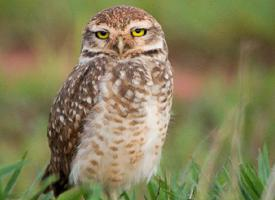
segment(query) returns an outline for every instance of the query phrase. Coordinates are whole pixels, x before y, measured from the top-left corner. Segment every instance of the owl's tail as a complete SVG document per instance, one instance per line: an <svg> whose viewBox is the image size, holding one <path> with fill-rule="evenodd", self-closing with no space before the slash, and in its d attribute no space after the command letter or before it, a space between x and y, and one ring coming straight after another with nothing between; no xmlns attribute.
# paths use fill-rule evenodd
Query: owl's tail
<svg viewBox="0 0 275 200"><path fill-rule="evenodd" d="M60 171L59 173L54 173L52 170L51 164L50 163L47 167L41 180L42 182L48 180L46 179L52 176L56 176L57 178L57 180L53 182L49 185L46 188L43 192L43 193L47 193L51 191L53 191L55 197L59 196L60 194L69 189L69 185L68 178L65 174Z"/></svg>

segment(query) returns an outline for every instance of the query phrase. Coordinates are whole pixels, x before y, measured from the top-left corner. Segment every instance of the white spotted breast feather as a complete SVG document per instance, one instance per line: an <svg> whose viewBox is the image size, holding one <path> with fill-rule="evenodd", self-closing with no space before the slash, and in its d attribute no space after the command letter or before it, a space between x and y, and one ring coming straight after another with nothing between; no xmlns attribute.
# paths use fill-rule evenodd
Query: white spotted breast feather
<svg viewBox="0 0 275 200"><path fill-rule="evenodd" d="M49 146L51 150L51 160L45 172L43 179L51 175L56 175L60 179L49 188L54 190L55 196L69 188L68 179L71 162L76 152L80 136L83 130L83 124L87 115L97 101L97 97L99 92L98 83L103 74L104 76L107 59L101 58L102 59L92 60L83 64L77 65L70 74L57 95L51 108L48 127L48 134Z"/></svg>

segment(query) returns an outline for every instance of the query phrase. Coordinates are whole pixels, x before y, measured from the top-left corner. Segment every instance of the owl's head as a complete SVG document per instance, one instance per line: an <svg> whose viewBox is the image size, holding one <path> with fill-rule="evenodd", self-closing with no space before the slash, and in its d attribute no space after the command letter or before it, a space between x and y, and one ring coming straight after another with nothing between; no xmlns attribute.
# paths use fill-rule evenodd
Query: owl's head
<svg viewBox="0 0 275 200"><path fill-rule="evenodd" d="M163 32L159 23L149 14L142 9L126 6L119 6L107 9L100 12L93 17L85 29L83 36L83 47L82 51L88 51L92 54L107 54L121 58L125 58L132 55L150 52L166 50L167 48Z"/></svg>

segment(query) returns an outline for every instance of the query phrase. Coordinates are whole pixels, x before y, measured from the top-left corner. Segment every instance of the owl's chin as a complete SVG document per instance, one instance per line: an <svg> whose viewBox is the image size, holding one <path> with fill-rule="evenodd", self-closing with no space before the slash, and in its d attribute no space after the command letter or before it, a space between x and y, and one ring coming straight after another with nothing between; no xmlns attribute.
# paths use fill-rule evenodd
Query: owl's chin
<svg viewBox="0 0 275 200"><path fill-rule="evenodd" d="M117 52L112 50L108 51L102 51L103 56L104 55L109 56L116 59L122 60L132 58L137 56L143 53L144 51L141 49L132 49L128 50L122 53L121 54ZM97 54L101 54L101 53L98 52Z"/></svg>
<svg viewBox="0 0 275 200"><path fill-rule="evenodd" d="M141 54L143 51L144 50L136 49L131 49L133 50L129 50L118 56L120 56L120 59L126 59L134 57Z"/></svg>
<svg viewBox="0 0 275 200"><path fill-rule="evenodd" d="M155 48L149 49L151 48L143 49L140 48L130 49L122 53L121 54L116 51L109 49L102 49L104 50L99 49L95 49L84 47L81 52L81 57L80 55L79 62L80 64L84 64L96 58L104 56L123 61L129 59L143 55L157 58L159 54L161 56L165 55L164 56L165 59L167 55L164 53L163 49L159 48Z"/></svg>

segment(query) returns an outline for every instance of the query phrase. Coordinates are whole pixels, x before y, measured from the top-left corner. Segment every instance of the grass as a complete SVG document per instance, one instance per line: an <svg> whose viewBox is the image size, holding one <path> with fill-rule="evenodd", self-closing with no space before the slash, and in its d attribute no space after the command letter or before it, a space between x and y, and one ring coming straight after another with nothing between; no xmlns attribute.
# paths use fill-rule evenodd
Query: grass
<svg viewBox="0 0 275 200"><path fill-rule="evenodd" d="M190 162L185 168L182 176L175 177L171 177L164 173L162 173L156 176L147 184L146 189L142 197L147 200L180 200L203 199L220 199L267 200L271 200L275 198L275 193L268 191L269 185L269 180L274 179L271 175L271 170L267 148L265 145L259 153L257 167L249 163L244 163L242 162L238 164L238 170L233 172L230 176L230 171L232 168L232 160L228 160L225 164L220 166L215 173L212 178L208 180L207 184L203 185L200 184L206 175L198 164L192 160ZM30 200L41 199L45 200L54 198L51 192L50 193L39 195L52 180L48 180L41 184L40 182L41 174L37 175L32 185L27 190L20 194L13 192L13 189L17 182L21 171L26 164L26 155L24 155L22 160L10 165L0 168L0 199L17 199ZM63 200L75 200L84 198L87 199L104 199L104 195L100 186L95 185L91 186L75 187L59 196L58 199ZM131 199L137 199L137 194L134 190L130 192L124 192L120 195L120 199L128 200ZM206 196L200 197L200 192L206 190ZM236 177L237 183L237 188L234 187L234 177Z"/></svg>

